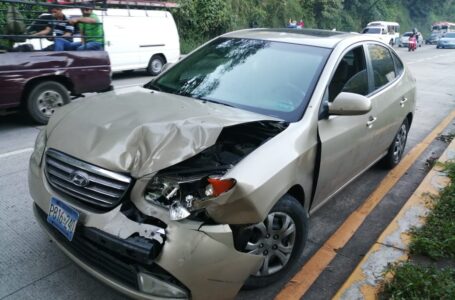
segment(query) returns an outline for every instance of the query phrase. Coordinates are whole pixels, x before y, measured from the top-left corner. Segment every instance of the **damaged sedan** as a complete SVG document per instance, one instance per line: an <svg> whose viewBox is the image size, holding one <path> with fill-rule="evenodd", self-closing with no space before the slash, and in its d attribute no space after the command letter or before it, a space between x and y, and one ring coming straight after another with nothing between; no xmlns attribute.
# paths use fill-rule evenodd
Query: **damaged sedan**
<svg viewBox="0 0 455 300"><path fill-rule="evenodd" d="M120 89L62 107L38 135L29 168L29 185L37 220L66 255L99 280L133 298L148 299L232 299L242 287L257 288L271 284L294 273L306 242L310 215L322 206L340 190L378 161L390 169L400 162L415 109L415 80L391 47L366 36L328 31L254 29L228 33L208 42L144 86Z"/></svg>

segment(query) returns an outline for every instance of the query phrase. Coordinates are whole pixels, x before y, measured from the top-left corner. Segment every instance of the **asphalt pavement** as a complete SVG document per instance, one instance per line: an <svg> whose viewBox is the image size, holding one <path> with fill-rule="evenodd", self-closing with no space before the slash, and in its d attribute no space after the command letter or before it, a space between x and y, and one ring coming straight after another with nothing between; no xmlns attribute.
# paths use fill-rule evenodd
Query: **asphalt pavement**
<svg viewBox="0 0 455 300"><path fill-rule="evenodd" d="M124 296L103 285L71 262L53 244L34 219L32 213L31 198L28 192L27 179L28 160L39 128L30 123L27 119L18 115L0 117L0 246L0 299L124 299ZM333 296L386 226L393 218L418 185L427 172L426 160L439 155L446 146L444 142L435 140L368 217L365 222L332 262L319 277L303 297L305 299L327 299ZM407 151L415 146L428 135L439 122L455 108L455 73L453 69L455 65L455 50L438 50L433 46L424 46L415 52L409 53L406 49L396 48L397 52L410 68L417 80L418 94L416 113L408 138ZM359 207L387 174L386 170L374 167L351 184L311 217L310 222L310 233L302 265L316 252L354 210ZM262 290L240 292L237 299L272 299L291 278L284 278L281 282ZM143 72L138 71L128 74L114 74L114 88L120 88L147 82L151 78ZM454 132L452 124L445 132Z"/></svg>

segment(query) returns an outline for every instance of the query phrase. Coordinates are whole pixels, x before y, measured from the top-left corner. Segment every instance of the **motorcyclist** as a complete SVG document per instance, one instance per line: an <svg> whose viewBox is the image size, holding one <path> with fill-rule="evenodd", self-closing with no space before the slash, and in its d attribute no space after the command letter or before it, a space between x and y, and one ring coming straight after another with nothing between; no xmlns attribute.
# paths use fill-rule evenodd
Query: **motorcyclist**
<svg viewBox="0 0 455 300"><path fill-rule="evenodd" d="M416 28L413 28L411 35L409 37L408 45L408 49L409 51L413 51L417 49L418 40L419 36L419 34Z"/></svg>

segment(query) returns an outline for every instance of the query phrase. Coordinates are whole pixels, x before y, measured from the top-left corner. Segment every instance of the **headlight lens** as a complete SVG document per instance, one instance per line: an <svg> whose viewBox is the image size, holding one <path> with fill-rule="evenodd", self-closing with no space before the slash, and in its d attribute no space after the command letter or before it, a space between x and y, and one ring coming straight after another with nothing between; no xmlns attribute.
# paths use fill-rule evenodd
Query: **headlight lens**
<svg viewBox="0 0 455 300"><path fill-rule="evenodd" d="M38 134L36 139L35 141L34 150L32 154L31 159L33 159L37 165L41 165L42 158L43 156L47 141L46 134L46 128L43 128Z"/></svg>
<svg viewBox="0 0 455 300"><path fill-rule="evenodd" d="M170 220L179 220L187 218L191 213L202 209L207 201L212 200L224 193L232 189L237 182L233 179L223 179L216 177L211 177L207 176L201 177L187 178L164 176L156 175L150 182L145 191L145 199L150 202L157 205L168 208L170 212Z"/></svg>

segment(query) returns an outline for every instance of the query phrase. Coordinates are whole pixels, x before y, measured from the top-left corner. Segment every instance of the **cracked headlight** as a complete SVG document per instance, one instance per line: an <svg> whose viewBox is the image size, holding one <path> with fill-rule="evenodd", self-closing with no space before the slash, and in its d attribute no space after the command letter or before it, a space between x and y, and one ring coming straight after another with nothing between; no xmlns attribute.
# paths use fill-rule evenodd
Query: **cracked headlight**
<svg viewBox="0 0 455 300"><path fill-rule="evenodd" d="M34 150L31 156L31 159L34 160L37 165L40 166L46 145L47 140L46 137L46 128L43 128L38 134L35 142L34 149Z"/></svg>
<svg viewBox="0 0 455 300"><path fill-rule="evenodd" d="M204 209L213 200L232 189L236 183L235 179L222 179L218 177L213 177L205 176L203 177L187 178L163 176L157 175L151 180L146 189L145 194L145 199L149 202L169 209L171 220L179 220L187 218L193 212Z"/></svg>

